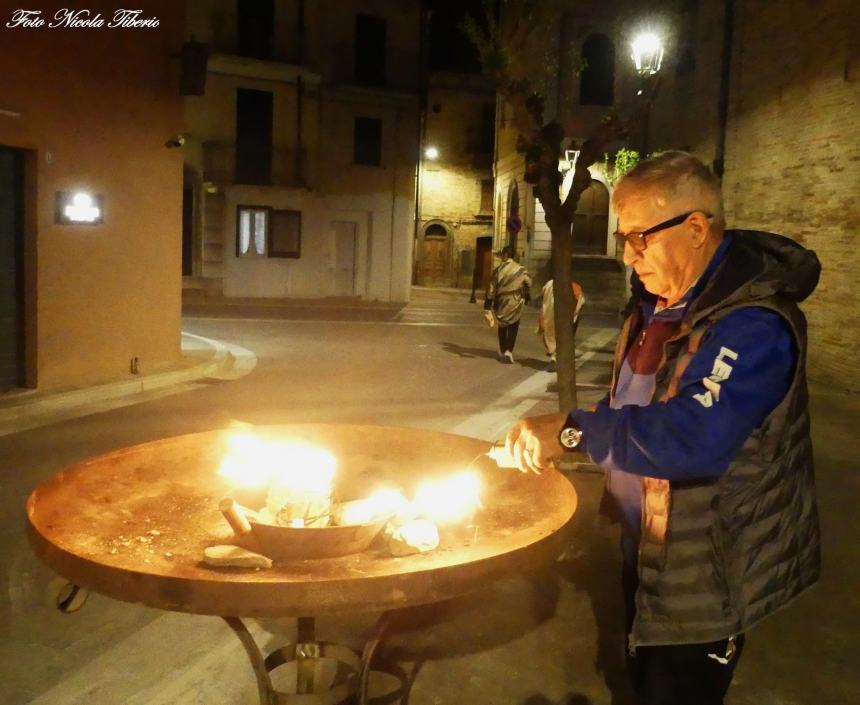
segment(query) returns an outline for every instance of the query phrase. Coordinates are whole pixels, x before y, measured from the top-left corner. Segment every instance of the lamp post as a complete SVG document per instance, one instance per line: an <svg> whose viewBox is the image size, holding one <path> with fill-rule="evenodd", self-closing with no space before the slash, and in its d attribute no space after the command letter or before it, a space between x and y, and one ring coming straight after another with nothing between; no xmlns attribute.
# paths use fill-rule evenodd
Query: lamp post
<svg viewBox="0 0 860 705"><path fill-rule="evenodd" d="M632 52L631 56L636 70L640 77L640 84L637 92L637 96L643 96L644 103L643 112L643 130L641 144L642 157L647 157L650 110L659 82L659 73L662 63L664 52L664 48L662 40L658 34L652 31L643 31L635 37L631 43Z"/></svg>

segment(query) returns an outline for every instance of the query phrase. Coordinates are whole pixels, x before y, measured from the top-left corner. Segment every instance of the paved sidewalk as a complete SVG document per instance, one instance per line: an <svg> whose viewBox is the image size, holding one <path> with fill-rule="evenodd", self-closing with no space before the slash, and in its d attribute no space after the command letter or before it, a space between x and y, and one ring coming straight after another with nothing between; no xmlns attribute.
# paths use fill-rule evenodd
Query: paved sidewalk
<svg viewBox="0 0 860 705"><path fill-rule="evenodd" d="M369 302L356 297L331 297L320 299L279 299L211 297L187 296L184 296L182 310L184 316L196 318L236 318L262 320L316 320L381 322L392 321L406 304L394 302Z"/></svg>
<svg viewBox="0 0 860 705"><path fill-rule="evenodd" d="M205 379L236 379L251 371L257 362L254 354L238 346L183 332L181 343L181 358L174 364L164 366L148 374L130 376L126 379L82 387L49 392L34 390L17 390L0 395L0 436L11 434L68 419L135 403L187 389L189 384Z"/></svg>

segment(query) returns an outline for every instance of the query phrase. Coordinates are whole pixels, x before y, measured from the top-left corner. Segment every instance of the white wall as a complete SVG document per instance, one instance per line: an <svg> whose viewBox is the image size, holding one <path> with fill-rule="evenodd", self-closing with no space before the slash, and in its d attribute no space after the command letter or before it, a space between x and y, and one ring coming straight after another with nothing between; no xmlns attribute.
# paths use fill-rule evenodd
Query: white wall
<svg viewBox="0 0 860 705"><path fill-rule="evenodd" d="M391 192L373 195L325 195L300 189L277 189L249 186L237 186L227 189L223 228L224 275L223 282L224 295L229 297L290 298L318 298L335 295L335 244L331 224L335 221L356 222L355 295L367 300L392 301L409 301L411 277L413 201L405 198L392 199ZM236 257L236 214L238 205L261 206L301 211L302 215L301 258Z"/></svg>

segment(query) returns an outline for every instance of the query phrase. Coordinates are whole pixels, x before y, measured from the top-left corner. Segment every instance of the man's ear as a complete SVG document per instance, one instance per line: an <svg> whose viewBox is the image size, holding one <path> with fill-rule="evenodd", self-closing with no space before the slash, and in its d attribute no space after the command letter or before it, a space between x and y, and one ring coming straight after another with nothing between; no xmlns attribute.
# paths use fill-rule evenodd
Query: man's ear
<svg viewBox="0 0 860 705"><path fill-rule="evenodd" d="M709 237L711 229L711 223L709 219L704 213L697 211L690 216L688 221L693 231L693 241L694 247L698 248L702 247Z"/></svg>

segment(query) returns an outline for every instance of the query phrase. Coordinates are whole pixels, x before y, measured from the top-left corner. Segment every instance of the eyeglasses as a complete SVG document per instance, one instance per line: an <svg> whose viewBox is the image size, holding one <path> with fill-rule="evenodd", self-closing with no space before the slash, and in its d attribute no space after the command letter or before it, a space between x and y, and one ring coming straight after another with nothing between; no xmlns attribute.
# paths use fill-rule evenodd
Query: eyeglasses
<svg viewBox="0 0 860 705"><path fill-rule="evenodd" d="M642 232L636 232L622 233L619 231L615 231L614 235L621 244L629 243L633 250L637 252L645 251L647 244L646 237L656 233L684 223L690 216L697 212L702 212L710 220L713 216L709 212L696 210L682 214L662 222Z"/></svg>

